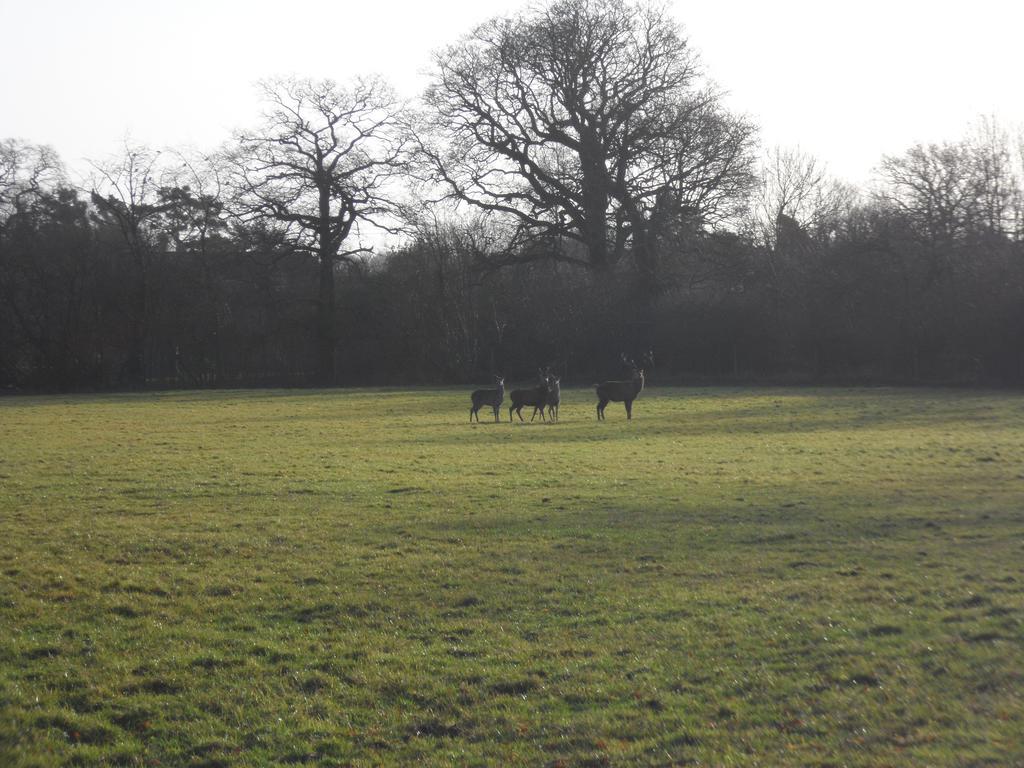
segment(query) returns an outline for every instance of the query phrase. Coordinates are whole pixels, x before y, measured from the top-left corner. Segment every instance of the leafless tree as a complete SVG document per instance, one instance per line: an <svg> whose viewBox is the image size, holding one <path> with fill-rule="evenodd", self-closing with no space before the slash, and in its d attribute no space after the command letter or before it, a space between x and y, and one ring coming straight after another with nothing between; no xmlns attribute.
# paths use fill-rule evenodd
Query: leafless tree
<svg viewBox="0 0 1024 768"><path fill-rule="evenodd" d="M122 373L124 381L133 386L144 386L146 377L146 350L149 333L149 295L151 291L151 269L159 248L161 217L175 204L164 194L173 181L167 155L145 146L126 142L123 153L105 161L93 163L94 171L90 199L98 217L117 232L128 256L127 265L125 300L120 308L125 315L129 334L127 356Z"/></svg>
<svg viewBox="0 0 1024 768"><path fill-rule="evenodd" d="M980 218L975 224L990 233L1011 237L1018 236L1024 229L1021 206L1021 196L1024 189L1024 166L1018 170L1014 168L1014 148L1009 132L993 118L985 117L980 119L964 142L972 160L972 170L978 198L977 214Z"/></svg>
<svg viewBox="0 0 1024 768"><path fill-rule="evenodd" d="M1018 128L1018 134L1014 143L1015 157L1015 162L1014 166L1018 181L1018 188L1014 197L1014 207L1016 224L1014 236L1018 242L1024 242L1024 125Z"/></svg>
<svg viewBox="0 0 1024 768"><path fill-rule="evenodd" d="M750 212L750 223L754 240L772 250L776 247L780 233L798 231L820 240L825 240L834 235L836 228L857 201L857 192L855 188L831 176L826 166L814 157L797 148L775 147L764 154L761 164L759 185L753 196Z"/></svg>
<svg viewBox="0 0 1024 768"><path fill-rule="evenodd" d="M431 291L424 284L419 294L427 298L427 305L420 309L424 322L432 322L440 347L438 358L450 362L451 374L463 376L471 372L486 341L475 330L479 326L481 309L475 295L481 276L477 266L496 250L495 244L501 236L478 217L438 217L435 210L432 215L423 215L413 222L414 234L410 247L422 260L420 268L421 279L430 282Z"/></svg>
<svg viewBox="0 0 1024 768"><path fill-rule="evenodd" d="M426 95L434 132L421 148L449 197L515 221L528 239L541 245L527 256L545 255L597 270L606 269L633 251L641 268L647 268L659 232L683 217L711 225L729 214L729 204L749 184L752 125L726 112L714 90L702 89L696 59L676 24L659 7L620 0L556 0L509 19L493 19L436 56L434 80Z"/></svg>
<svg viewBox="0 0 1024 768"><path fill-rule="evenodd" d="M48 146L31 144L15 139L0 140L0 237L2 237L4 225L14 214L22 211L45 191L53 188L65 181L63 166L56 152Z"/></svg>
<svg viewBox="0 0 1024 768"><path fill-rule="evenodd" d="M335 376L335 273L338 266L369 250L358 238L358 223L363 222L387 229L386 214L395 207L387 192L389 182L403 165L405 142L401 128L402 106L386 83L376 78L358 79L347 89L329 80L289 79L268 80L260 84L267 104L262 123L253 130L238 133L231 156L234 213L243 221L263 220L277 222L296 248L313 256L319 263L317 310L317 379L322 383L331 383Z"/></svg>
<svg viewBox="0 0 1024 768"><path fill-rule="evenodd" d="M949 249L971 231L980 214L980 180L977 175L972 150L965 141L925 145L916 145L902 155L884 157L880 168L884 186L880 194L882 200L907 217L920 235L930 247Z"/></svg>

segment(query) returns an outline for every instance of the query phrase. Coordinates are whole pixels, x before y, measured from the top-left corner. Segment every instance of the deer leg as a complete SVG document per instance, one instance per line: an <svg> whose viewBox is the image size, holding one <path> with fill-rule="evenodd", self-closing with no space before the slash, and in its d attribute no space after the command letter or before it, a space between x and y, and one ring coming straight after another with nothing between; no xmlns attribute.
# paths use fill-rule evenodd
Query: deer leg
<svg viewBox="0 0 1024 768"><path fill-rule="evenodd" d="M475 410L474 408L471 408L470 413L470 417L469 421L472 423Z"/></svg>
<svg viewBox="0 0 1024 768"><path fill-rule="evenodd" d="M624 403L627 415L627 419L631 419L631 414L632 400L625 400Z"/></svg>
<svg viewBox="0 0 1024 768"><path fill-rule="evenodd" d="M500 406L495 405L497 406L493 406L494 420L497 424L500 420L499 416Z"/></svg>

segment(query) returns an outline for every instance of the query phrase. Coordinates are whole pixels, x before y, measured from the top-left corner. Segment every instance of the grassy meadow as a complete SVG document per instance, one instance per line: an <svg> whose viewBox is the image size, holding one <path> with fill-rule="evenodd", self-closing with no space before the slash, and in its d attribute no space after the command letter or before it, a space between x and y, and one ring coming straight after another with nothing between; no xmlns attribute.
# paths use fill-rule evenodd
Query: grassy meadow
<svg viewBox="0 0 1024 768"><path fill-rule="evenodd" d="M609 404L606 422L595 421L591 390L564 390L561 424L529 424L468 424L469 390L249 391L0 399L0 765L315 766L1024 766L1024 396L1012 393L876 389L651 389L644 391L627 423L621 404Z"/></svg>

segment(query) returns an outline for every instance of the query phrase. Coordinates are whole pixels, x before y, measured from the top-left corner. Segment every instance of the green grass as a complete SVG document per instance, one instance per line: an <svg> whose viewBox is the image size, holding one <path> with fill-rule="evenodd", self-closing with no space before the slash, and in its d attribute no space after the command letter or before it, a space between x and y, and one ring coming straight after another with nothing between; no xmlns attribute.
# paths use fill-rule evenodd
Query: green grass
<svg viewBox="0 0 1024 768"><path fill-rule="evenodd" d="M0 765L504 765L508 766L725 765L747 766L1024 765L1024 399L1018 394L903 390L785 390L655 389L644 392L628 423L620 404L609 405L607 422L594 420L592 392L567 390L558 425L468 424L469 391L219 392L0 399Z"/></svg>

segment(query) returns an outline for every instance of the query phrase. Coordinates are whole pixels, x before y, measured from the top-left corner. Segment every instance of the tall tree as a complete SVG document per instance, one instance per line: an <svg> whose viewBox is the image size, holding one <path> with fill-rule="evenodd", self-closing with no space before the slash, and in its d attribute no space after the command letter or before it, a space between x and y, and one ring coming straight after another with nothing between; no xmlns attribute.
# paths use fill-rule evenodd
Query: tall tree
<svg viewBox="0 0 1024 768"><path fill-rule="evenodd" d="M493 19L436 56L434 80L426 95L434 129L423 150L448 195L467 204L511 218L533 239L544 243L550 256L598 270L607 269L632 250L641 269L648 268L658 232L685 218L706 226L726 216L729 202L750 180L749 150L753 128L724 109L714 91L702 90L695 58L677 25L658 7L619 0L555 0L510 19Z"/></svg>
<svg viewBox="0 0 1024 768"><path fill-rule="evenodd" d="M95 171L90 198L97 217L101 223L116 232L126 255L126 279L120 307L125 317L128 330L126 357L121 373L124 383L134 387L144 386L147 378L146 354L150 335L150 308L153 264L161 249L160 236L161 218L175 203L167 198L169 170L163 161L162 152L127 142L123 153L104 162L94 164Z"/></svg>
<svg viewBox="0 0 1024 768"><path fill-rule="evenodd" d="M175 268L185 285L191 311L179 318L173 310L164 313L174 318L176 368L192 382L203 383L223 380L223 329L226 307L226 287L220 279L233 245L228 241L227 216L224 210L219 156L177 153L176 161L181 161L175 173L174 184L164 190L163 197L171 206L162 217L162 235L175 255ZM180 349L187 344L192 353L187 362L183 362Z"/></svg>
<svg viewBox="0 0 1024 768"><path fill-rule="evenodd" d="M82 307L88 303L92 261L91 239L85 207L74 191L63 186L65 179L61 161L52 148L11 139L0 141L0 384L14 382L65 388L80 383L90 356L87 341L89 331Z"/></svg>
<svg viewBox="0 0 1024 768"><path fill-rule="evenodd" d="M262 88L268 107L258 128L238 134L232 156L236 214L244 221L263 220L277 223L297 249L316 258L319 268L316 332L317 350L317 379L321 384L335 381L336 326L335 307L335 273L338 265L368 250L357 238L359 221L387 228L386 215L394 206L387 193L388 182L402 166L405 146L401 125L401 106L390 88L378 78L359 79L347 89L329 80L280 79L263 82Z"/></svg>

